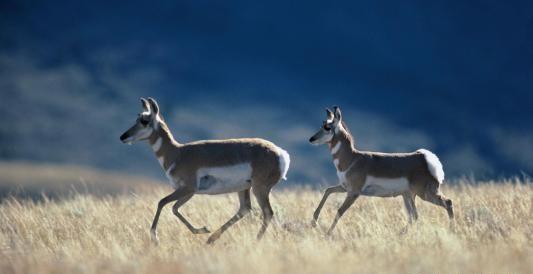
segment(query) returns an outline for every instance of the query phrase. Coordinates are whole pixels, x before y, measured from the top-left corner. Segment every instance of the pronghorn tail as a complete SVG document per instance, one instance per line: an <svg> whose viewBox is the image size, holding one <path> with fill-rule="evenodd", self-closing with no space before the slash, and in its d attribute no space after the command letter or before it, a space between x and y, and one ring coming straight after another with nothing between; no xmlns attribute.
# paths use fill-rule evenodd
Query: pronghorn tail
<svg viewBox="0 0 533 274"><path fill-rule="evenodd" d="M279 156L279 166L281 174L281 179L286 180L287 180L286 176L290 165L290 157L287 151L279 147L277 147L277 151Z"/></svg>
<svg viewBox="0 0 533 274"><path fill-rule="evenodd" d="M440 161L437 156L433 153L425 149L420 149L416 151L424 154L428 167L429 171L436 180L441 184L443 183L445 174L444 175L443 167Z"/></svg>

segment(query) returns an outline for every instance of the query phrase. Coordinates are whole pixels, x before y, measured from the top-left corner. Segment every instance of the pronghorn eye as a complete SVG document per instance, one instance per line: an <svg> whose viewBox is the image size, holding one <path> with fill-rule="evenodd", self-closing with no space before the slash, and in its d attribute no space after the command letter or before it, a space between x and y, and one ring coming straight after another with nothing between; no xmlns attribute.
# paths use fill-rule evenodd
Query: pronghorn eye
<svg viewBox="0 0 533 274"><path fill-rule="evenodd" d="M327 131L331 130L331 127L329 125L325 124L323 128Z"/></svg>
<svg viewBox="0 0 533 274"><path fill-rule="evenodd" d="M149 123L149 121L142 118L140 118L140 123L145 126Z"/></svg>

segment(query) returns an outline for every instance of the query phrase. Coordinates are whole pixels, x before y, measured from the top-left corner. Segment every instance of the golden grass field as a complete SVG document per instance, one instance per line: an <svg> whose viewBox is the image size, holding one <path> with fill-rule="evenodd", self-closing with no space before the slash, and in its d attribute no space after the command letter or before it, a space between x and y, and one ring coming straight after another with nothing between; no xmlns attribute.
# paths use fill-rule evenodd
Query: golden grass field
<svg viewBox="0 0 533 274"><path fill-rule="evenodd" d="M103 197L86 194L71 195L68 199L35 201L12 198L5 199L0 205L0 273L257 273L531 273L533 269L533 184L526 182L444 185L443 192L454 201L456 220L451 226L445 210L417 199L420 221L407 228L407 216L401 198L359 198L344 216L331 236L324 235L345 195L333 194L324 208L317 229L311 226L312 214L322 195L322 191L307 189L274 189L271 199L276 218L261 241L255 238L261 222L260 210L254 200L254 212L229 229L214 245L205 245L208 234L194 235L172 214L170 205L163 210L158 228L160 245L155 247L150 240L149 228L159 199L170 191L169 187L156 185L140 191ZM197 195L180 210L195 226L207 226L212 232L233 215L238 207L237 194L213 196Z"/></svg>

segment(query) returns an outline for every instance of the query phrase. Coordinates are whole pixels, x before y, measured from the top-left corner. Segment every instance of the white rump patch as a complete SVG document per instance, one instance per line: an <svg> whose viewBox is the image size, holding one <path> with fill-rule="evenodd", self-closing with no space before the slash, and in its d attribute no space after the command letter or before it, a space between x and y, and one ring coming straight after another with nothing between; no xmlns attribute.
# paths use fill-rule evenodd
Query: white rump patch
<svg viewBox="0 0 533 274"><path fill-rule="evenodd" d="M152 146L152 148L154 152L158 152L162 145L162 138L160 137L158 137L156 141Z"/></svg>
<svg viewBox="0 0 533 274"><path fill-rule="evenodd" d="M331 149L331 154L333 155L337 153L340 149L341 145L341 143L339 140L336 145Z"/></svg>
<svg viewBox="0 0 533 274"><path fill-rule="evenodd" d="M405 192L409 190L409 182L406 178L402 177L398 178L383 178L379 177L367 176L363 187L361 191L361 195L370 196L387 197L396 196Z"/></svg>
<svg viewBox="0 0 533 274"><path fill-rule="evenodd" d="M229 166L217 167L211 167L199 168L196 173L197 185L197 193L200 194L211 194L209 195L236 192L249 188L251 185L251 180L252 168L250 163L243 163Z"/></svg>
<svg viewBox="0 0 533 274"><path fill-rule="evenodd" d="M277 153L279 156L279 166L281 175L281 179L286 180L287 180L286 176L290 165L290 156L288 153L288 152L281 148L277 147Z"/></svg>
<svg viewBox="0 0 533 274"><path fill-rule="evenodd" d="M440 184L442 184L444 180L445 174L443 170L443 167L438 157L433 153L425 149L420 149L416 151L424 154L428 167L429 171L432 175L439 183Z"/></svg>

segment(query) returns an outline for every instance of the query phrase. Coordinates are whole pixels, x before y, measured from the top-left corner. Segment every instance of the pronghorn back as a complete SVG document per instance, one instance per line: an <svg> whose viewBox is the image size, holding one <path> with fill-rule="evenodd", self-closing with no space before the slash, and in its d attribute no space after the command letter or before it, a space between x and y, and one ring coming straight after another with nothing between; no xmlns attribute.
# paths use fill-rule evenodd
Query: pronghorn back
<svg viewBox="0 0 533 274"><path fill-rule="evenodd" d="M285 178L290 162L290 157L285 151L269 141L257 138L244 138L240 139L212 140L192 142L181 145L175 154L175 161L181 163L169 175L184 181L195 181L199 194L217 194L237 191L251 187L253 182L264 180L271 182L276 182Z"/></svg>

